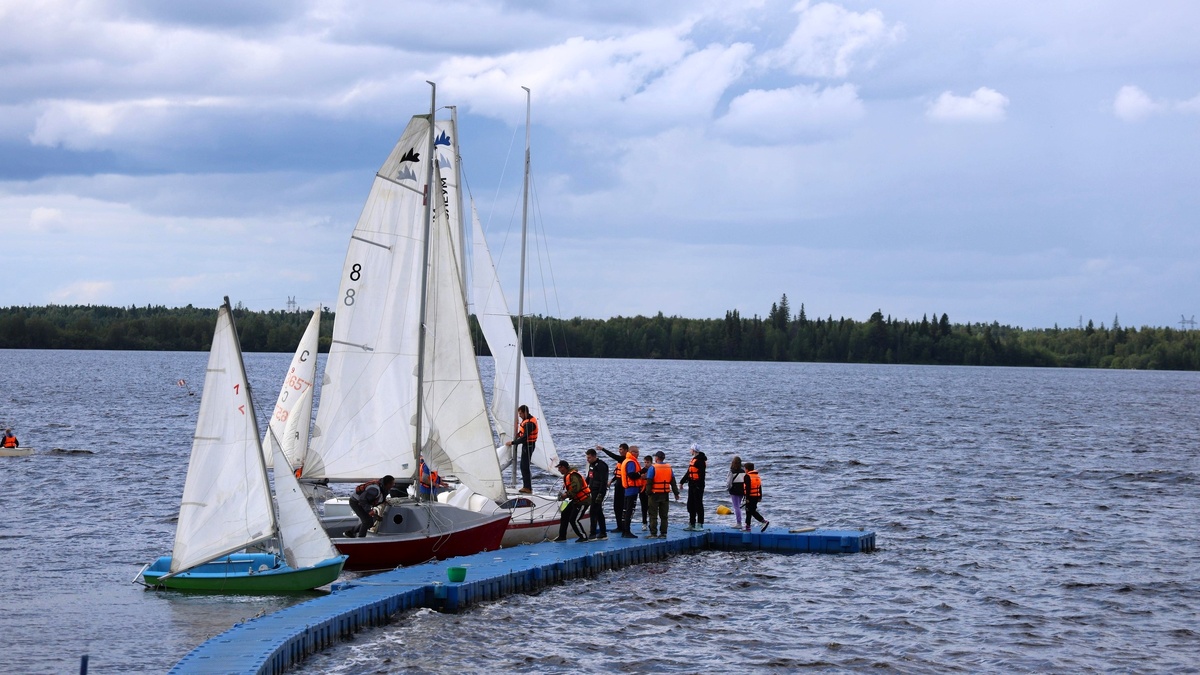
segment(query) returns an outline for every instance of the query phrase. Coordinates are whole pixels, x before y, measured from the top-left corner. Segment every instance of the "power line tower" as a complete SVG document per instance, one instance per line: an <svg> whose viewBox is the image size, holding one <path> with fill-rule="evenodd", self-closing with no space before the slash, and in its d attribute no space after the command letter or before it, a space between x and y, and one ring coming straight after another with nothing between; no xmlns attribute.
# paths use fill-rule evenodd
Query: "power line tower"
<svg viewBox="0 0 1200 675"><path fill-rule="evenodd" d="M298 305L295 299L295 296L288 296L287 307L288 311L293 312L298 311Z"/></svg>
<svg viewBox="0 0 1200 675"><path fill-rule="evenodd" d="M1182 330L1195 329L1197 323L1194 315L1189 319L1185 318L1185 316L1181 314L1181 321L1179 322Z"/></svg>

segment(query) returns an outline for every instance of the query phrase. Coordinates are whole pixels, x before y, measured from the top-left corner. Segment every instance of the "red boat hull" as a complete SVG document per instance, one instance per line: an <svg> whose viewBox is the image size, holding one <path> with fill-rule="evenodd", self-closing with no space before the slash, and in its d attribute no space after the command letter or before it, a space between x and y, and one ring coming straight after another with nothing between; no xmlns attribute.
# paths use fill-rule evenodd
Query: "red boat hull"
<svg viewBox="0 0 1200 675"><path fill-rule="evenodd" d="M370 532L366 537L356 538L336 537L332 540L337 549L348 556L344 569L359 571L388 569L499 549L511 517L508 513L485 515L438 505L473 517L467 518L431 518L422 530L391 533Z"/></svg>

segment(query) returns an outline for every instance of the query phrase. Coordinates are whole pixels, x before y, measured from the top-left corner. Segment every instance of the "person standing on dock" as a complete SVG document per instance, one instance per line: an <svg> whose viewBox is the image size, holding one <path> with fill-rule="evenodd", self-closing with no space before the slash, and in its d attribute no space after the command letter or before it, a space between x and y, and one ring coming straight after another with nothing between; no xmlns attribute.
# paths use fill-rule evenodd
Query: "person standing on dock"
<svg viewBox="0 0 1200 675"><path fill-rule="evenodd" d="M654 454L655 461L647 469L646 479L649 487L649 518L650 538L658 538L665 539L667 535L669 507L669 496L673 491L676 502L680 497L680 492L671 466L665 462L665 452L659 451Z"/></svg>
<svg viewBox="0 0 1200 675"><path fill-rule="evenodd" d="M568 500L567 506L563 512L560 527L559 535L555 542L561 542L566 541L566 531L568 523L577 536L576 543L588 542L588 538L579 522L584 506L590 502L590 490L587 484L577 470L571 468L567 460L561 460L556 467L563 477L564 485L563 490L559 493L559 498Z"/></svg>
<svg viewBox="0 0 1200 675"><path fill-rule="evenodd" d="M689 447L692 455L687 471L679 486L688 486L688 495L687 506L689 518L689 525L683 529L689 531L703 531L704 519L703 500L706 476L706 456L695 442Z"/></svg>
<svg viewBox="0 0 1200 675"><path fill-rule="evenodd" d="M623 524L624 510L624 487L622 481L622 464L626 458L629 447L627 443L620 443L619 448L619 453L614 453L599 445L594 446L596 450L603 452L615 461L614 469L610 483L614 484L613 508L616 531L621 532L627 531Z"/></svg>
<svg viewBox="0 0 1200 675"><path fill-rule="evenodd" d="M587 484L591 491L589 515L590 523L589 540L607 540L607 528L603 511L604 499L606 495L609 477L609 469L607 463L599 459L595 449L588 449L585 454L589 467L587 478Z"/></svg>
<svg viewBox="0 0 1200 675"><path fill-rule="evenodd" d="M769 521L764 518L758 511L758 505L762 498L762 484L758 473L755 469L753 462L745 462L745 468L744 487L746 503L745 531L750 531L752 518L762 523L760 531L765 531L769 525Z"/></svg>
<svg viewBox="0 0 1200 675"><path fill-rule="evenodd" d="M360 520L359 528L345 531L342 535L349 538L365 537L369 529L377 518L372 511L373 508L386 502L387 497L394 484L394 478L390 475L385 475L381 479L369 481L357 486L349 498L349 505L351 509Z"/></svg>
<svg viewBox="0 0 1200 675"><path fill-rule="evenodd" d="M633 511L645 486L646 481L638 461L639 449L635 446L630 446L627 451L626 456L619 466L619 470L624 494L624 507L622 521L622 538L638 538L631 531L631 526Z"/></svg>
<svg viewBox="0 0 1200 675"><path fill-rule="evenodd" d="M538 436L538 424L536 418L531 415L527 406L523 404L518 407L517 412L520 419L514 440L504 442L506 446L523 446L520 463L523 485L519 492L525 494L532 494L531 481L531 460Z"/></svg>
<svg viewBox="0 0 1200 675"><path fill-rule="evenodd" d="M745 476L740 456L734 456L731 463L729 475L727 479L727 491L731 498L733 508L736 518L736 528L742 529L742 506L745 493L744 490L744 482Z"/></svg>

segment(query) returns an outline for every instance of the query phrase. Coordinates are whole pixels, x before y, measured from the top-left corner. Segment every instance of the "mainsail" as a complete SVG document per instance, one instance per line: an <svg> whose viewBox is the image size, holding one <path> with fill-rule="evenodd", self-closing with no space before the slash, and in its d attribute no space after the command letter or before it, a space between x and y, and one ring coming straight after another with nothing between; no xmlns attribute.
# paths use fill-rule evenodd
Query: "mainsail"
<svg viewBox="0 0 1200 675"><path fill-rule="evenodd" d="M319 307L313 314L296 350L279 393L275 407L270 417L268 428L262 443L267 468L273 467L274 455L271 451L270 435L274 434L290 468L298 468L303 460L308 442L312 411L314 379L316 375L319 338L320 310Z"/></svg>
<svg viewBox="0 0 1200 675"><path fill-rule="evenodd" d="M281 553L291 568L302 568L312 566L339 555L317 518L287 462L280 444L274 434L268 431L268 443L274 457L274 484L278 508L278 520ZM307 395L311 403L311 387Z"/></svg>
<svg viewBox="0 0 1200 675"><path fill-rule="evenodd" d="M176 530L170 569L173 574L275 536L275 523L260 441L237 336L227 300L219 311L207 367L198 417Z"/></svg>

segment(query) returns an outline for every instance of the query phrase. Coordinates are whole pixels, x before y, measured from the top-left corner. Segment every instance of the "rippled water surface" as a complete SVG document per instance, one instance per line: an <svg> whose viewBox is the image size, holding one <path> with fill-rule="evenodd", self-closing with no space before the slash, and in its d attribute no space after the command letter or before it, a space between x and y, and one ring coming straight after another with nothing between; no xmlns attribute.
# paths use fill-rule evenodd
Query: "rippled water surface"
<svg viewBox="0 0 1200 675"><path fill-rule="evenodd" d="M532 366L561 454L580 462L584 447L630 441L684 463L689 442L699 442L710 458L709 526L727 527L733 518L713 515L732 453L756 462L765 480L763 511L775 529L808 525L875 530L878 552L845 556L706 552L616 571L451 615L419 610L312 658L299 670L306 673L535 671L722 671L765 668L937 672L1086 671L1197 672L1200 618L1200 374L1017 369L534 359ZM6 522L0 530L0 633L6 637L0 665L7 672L71 672L88 653L92 672L162 672L194 646L239 621L312 596L236 597L147 592L129 582L141 566L170 548L206 354L0 351L0 418L39 453L27 458L0 458L0 495ZM263 409L273 397L290 355L249 353L246 361ZM194 397L175 384L182 377L193 383ZM681 505L671 512L674 524L687 518Z"/></svg>

